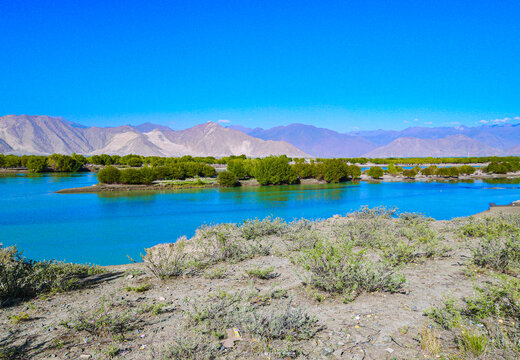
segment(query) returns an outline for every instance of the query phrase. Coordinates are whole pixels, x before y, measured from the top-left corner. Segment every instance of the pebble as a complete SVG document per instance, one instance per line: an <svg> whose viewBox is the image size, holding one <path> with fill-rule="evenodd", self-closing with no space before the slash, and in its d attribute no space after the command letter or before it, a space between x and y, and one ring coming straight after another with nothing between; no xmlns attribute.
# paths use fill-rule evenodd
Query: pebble
<svg viewBox="0 0 520 360"><path fill-rule="evenodd" d="M159 297L158 301L159 300L160 301L164 301L167 299L163 297Z"/></svg>
<svg viewBox="0 0 520 360"><path fill-rule="evenodd" d="M81 359L88 359L92 357L90 354L83 354L78 357Z"/></svg>
<svg viewBox="0 0 520 360"><path fill-rule="evenodd" d="M334 349L329 347L327 348L323 348L321 352L323 356L328 356L334 353Z"/></svg>
<svg viewBox="0 0 520 360"><path fill-rule="evenodd" d="M132 279L134 276L130 274L131 275L129 275L125 278L129 279Z"/></svg>

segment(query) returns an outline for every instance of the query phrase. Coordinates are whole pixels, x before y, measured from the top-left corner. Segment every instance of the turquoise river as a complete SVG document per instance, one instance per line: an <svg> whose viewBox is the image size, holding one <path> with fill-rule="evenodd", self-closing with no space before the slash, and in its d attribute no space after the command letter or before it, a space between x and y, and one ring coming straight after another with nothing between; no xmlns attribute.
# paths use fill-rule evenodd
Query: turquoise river
<svg viewBox="0 0 520 360"><path fill-rule="evenodd" d="M137 260L145 248L163 242L172 242L182 235L191 237L199 226L206 224L240 221L253 218L263 218L267 216L281 217L289 221L298 218L320 219L356 210L365 205L371 207L382 205L389 207L397 207L399 211L416 212L439 219L447 219L474 214L487 209L490 202L504 205L520 198L519 181L501 180L492 183L480 181L464 182L428 182L360 183L255 187L224 189L214 188L155 193L55 194L57 190L74 187L87 186L97 182L94 174L85 173L70 175L0 175L0 242L5 246L17 245L26 257L34 259L53 259L104 265L121 264L129 262L127 255Z"/></svg>

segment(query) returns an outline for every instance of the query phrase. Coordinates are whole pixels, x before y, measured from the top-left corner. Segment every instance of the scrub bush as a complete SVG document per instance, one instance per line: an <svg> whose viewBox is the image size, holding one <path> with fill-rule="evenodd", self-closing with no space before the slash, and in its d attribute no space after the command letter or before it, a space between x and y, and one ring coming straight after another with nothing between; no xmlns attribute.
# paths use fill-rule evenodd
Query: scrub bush
<svg viewBox="0 0 520 360"><path fill-rule="evenodd" d="M115 167L113 166L106 166L98 172L97 177L99 182L105 184L115 184L120 182L121 175L121 171Z"/></svg>
<svg viewBox="0 0 520 360"><path fill-rule="evenodd" d="M80 288L86 284L80 280L91 275L100 274L104 272L101 268L96 266L72 264L54 261L35 261L26 259L15 247L11 248L0 248L0 304L5 301L20 298L28 299L44 293L68 291Z"/></svg>
<svg viewBox="0 0 520 360"><path fill-rule="evenodd" d="M381 167L375 166L373 167L372 167L367 171L367 175L375 179L379 179L383 177L384 173L384 171Z"/></svg>
<svg viewBox="0 0 520 360"><path fill-rule="evenodd" d="M233 173L229 171L222 171L224 172L220 172L217 178L219 185L223 186L224 187L233 187L239 185L238 179L236 175Z"/></svg>

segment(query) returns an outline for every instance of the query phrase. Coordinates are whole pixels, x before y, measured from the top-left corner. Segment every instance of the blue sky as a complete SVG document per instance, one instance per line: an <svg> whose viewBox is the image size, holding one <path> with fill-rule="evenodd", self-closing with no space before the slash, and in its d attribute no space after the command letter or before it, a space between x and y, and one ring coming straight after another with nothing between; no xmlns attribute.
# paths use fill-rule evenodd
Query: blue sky
<svg viewBox="0 0 520 360"><path fill-rule="evenodd" d="M268 127L299 122L345 131L357 129L398 129L414 125L437 126L518 121L520 114L520 1L369 1L198 1L194 0L174 1L20 1L0 1L0 114L43 114L63 117L86 125L109 126L150 121L180 129L211 120L227 124Z"/></svg>

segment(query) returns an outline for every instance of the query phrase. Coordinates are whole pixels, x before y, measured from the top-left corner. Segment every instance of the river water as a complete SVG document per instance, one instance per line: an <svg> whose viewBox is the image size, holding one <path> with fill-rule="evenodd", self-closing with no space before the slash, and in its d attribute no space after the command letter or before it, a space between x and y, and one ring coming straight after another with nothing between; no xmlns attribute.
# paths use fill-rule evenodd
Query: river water
<svg viewBox="0 0 520 360"><path fill-rule="evenodd" d="M253 218L263 218L270 215L291 220L302 217L312 219L325 218L359 209L362 206L378 206L397 207L399 211L416 212L439 219L447 219L474 214L487 209L490 202L505 204L520 199L520 186L517 181L500 180L496 184L479 181L467 182L434 182L354 183L319 185L302 185L236 188L228 189L191 189L159 193L56 194L55 191L66 188L88 186L97 182L95 175L90 173L68 175L0 175L0 241L4 246L17 245L29 259L54 259L75 262L108 265L128 263L127 254L136 260L145 248L163 242L171 242L183 235L191 237L199 226L206 224L240 221Z"/></svg>

